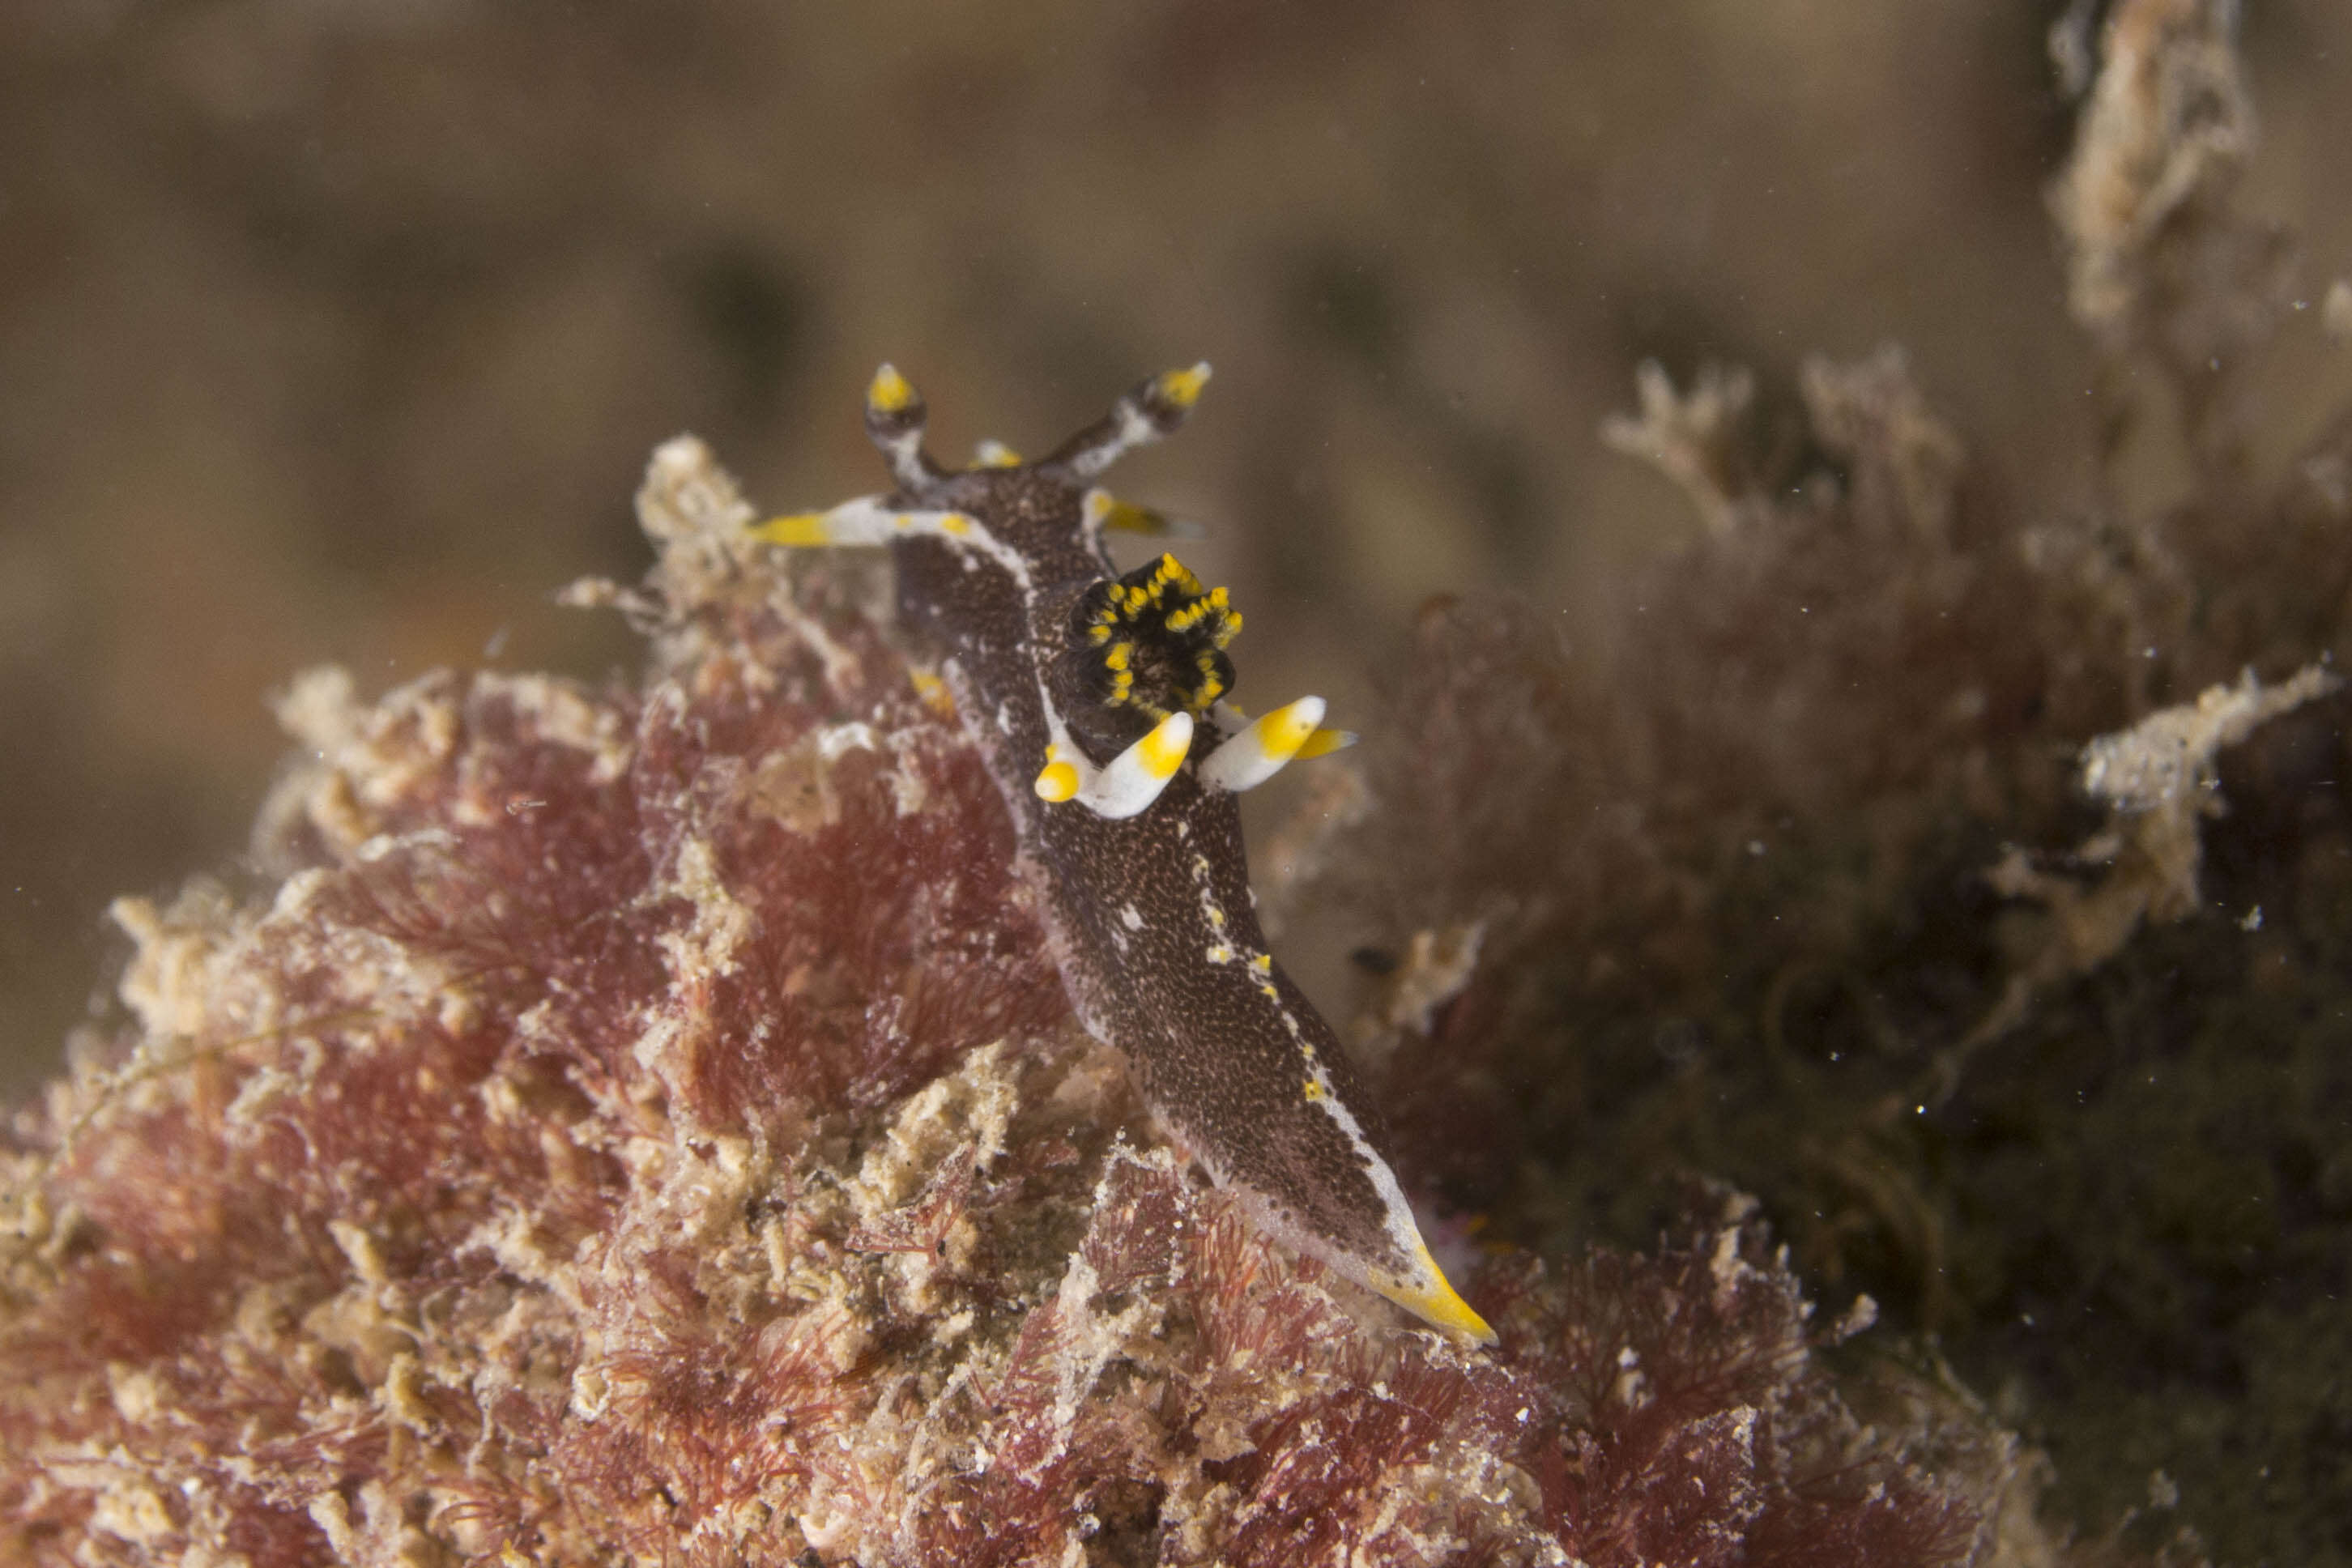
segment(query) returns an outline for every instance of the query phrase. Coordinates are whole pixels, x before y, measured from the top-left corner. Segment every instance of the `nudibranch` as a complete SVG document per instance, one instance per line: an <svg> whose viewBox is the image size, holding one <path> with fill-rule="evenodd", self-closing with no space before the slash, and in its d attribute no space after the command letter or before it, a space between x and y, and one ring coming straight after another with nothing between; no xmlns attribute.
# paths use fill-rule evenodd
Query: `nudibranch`
<svg viewBox="0 0 2352 1568"><path fill-rule="evenodd" d="M1495 1336L1444 1277L1384 1157L1373 1110L1332 1029L1271 955L1255 912L1235 794L1352 738L1323 727L1325 702L1307 696L1250 721L1226 697L1236 679L1226 648L1242 624L1223 588L1207 589L1170 553L1120 574L1103 542L1107 530L1170 532L1160 514L1112 498L1096 480L1124 452L1168 435L1182 422L1209 376L1206 364L1160 374L1119 398L1108 415L1034 463L987 442L971 467L951 471L924 449L925 405L905 379L886 364L867 392L866 431L887 462L895 489L761 524L760 538L784 546L888 546L895 558L898 607L907 632L938 658L940 674L1004 795L1034 874L1065 985L1083 1026L1123 1052L1148 1103L1218 1184L1235 1190L1260 1227L1444 1329L1486 1342Z"/></svg>

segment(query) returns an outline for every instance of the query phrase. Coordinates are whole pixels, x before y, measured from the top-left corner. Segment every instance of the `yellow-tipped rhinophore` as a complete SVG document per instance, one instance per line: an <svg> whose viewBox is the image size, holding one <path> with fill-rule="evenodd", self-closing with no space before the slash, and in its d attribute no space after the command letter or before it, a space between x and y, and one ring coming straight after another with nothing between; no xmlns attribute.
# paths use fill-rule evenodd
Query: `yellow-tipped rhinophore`
<svg viewBox="0 0 2352 1568"><path fill-rule="evenodd" d="M758 525L751 531L753 537L764 542L791 547L814 547L833 542L825 514L816 511L780 516Z"/></svg>
<svg viewBox="0 0 2352 1568"><path fill-rule="evenodd" d="M1189 368L1163 373L1158 379L1157 388L1161 397L1177 408L1187 410L1193 406L1212 374L1210 365L1204 360Z"/></svg>
<svg viewBox="0 0 2352 1568"><path fill-rule="evenodd" d="M1462 1299L1444 1275L1424 1244L1418 1248L1426 1283L1398 1281L1393 1289L1384 1289L1381 1292L1430 1323L1486 1345L1496 1343L1498 1338L1490 1326Z"/></svg>
<svg viewBox="0 0 2352 1568"><path fill-rule="evenodd" d="M916 395L914 388L891 364L886 363L878 368L869 386L867 397L868 407L879 413L895 414L903 410L914 402Z"/></svg>

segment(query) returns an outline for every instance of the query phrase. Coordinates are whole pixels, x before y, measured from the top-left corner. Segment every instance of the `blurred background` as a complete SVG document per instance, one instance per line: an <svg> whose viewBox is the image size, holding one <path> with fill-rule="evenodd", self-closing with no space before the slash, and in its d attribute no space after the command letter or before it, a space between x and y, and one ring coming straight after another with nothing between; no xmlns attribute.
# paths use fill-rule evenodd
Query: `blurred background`
<svg viewBox="0 0 2352 1568"><path fill-rule="evenodd" d="M600 679L637 658L618 623L554 608L551 592L583 573L634 577L647 561L629 504L648 450L681 429L708 437L763 507L821 505L881 483L858 423L865 379L887 357L929 396L935 448L954 458L984 436L1043 449L1149 371L1207 357L1218 379L1182 439L1130 461L1120 489L1212 525L1185 558L1245 608L1244 700L1325 691L1345 714L1428 594L1503 581L1584 617L1696 525L1675 490L1597 439L1646 357L1684 379L1710 358L1755 366L1769 417L1809 353L1852 358L1893 339L1982 462L2030 508L2064 509L2089 481L2088 350L2068 322L2041 193L2071 132L2045 49L2049 0L1922 5L1815 0L1453 4L1381 0L793 4L430 0L13 0L0 10L0 1090L37 1082L118 961L105 903L233 865L282 747L267 702L300 668L341 661L371 694L441 664L547 668ZM2301 227L2317 277L2351 270L2352 10L2338 0L2253 0L2243 39L2264 135L2246 205ZM2269 391L2283 450L2352 384L2352 358L2312 338Z"/></svg>

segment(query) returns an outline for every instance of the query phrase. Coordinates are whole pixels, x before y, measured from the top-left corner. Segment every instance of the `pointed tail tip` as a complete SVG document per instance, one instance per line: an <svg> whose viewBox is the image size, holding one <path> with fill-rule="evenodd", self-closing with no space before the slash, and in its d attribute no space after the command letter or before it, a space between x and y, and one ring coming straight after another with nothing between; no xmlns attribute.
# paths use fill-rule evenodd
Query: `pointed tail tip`
<svg viewBox="0 0 2352 1568"><path fill-rule="evenodd" d="M1422 1251L1423 1279L1402 1284L1390 1294L1391 1299L1433 1326L1486 1347L1499 1343L1496 1331L1457 1292L1423 1246Z"/></svg>

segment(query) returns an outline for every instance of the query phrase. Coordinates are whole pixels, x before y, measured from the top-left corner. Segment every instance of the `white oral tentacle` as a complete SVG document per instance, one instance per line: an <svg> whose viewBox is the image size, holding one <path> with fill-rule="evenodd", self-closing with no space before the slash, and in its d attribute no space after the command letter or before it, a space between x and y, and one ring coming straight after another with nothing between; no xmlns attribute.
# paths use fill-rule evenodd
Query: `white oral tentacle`
<svg viewBox="0 0 2352 1568"><path fill-rule="evenodd" d="M1225 740L1198 768L1202 784L1236 793L1253 788L1275 775L1297 755L1318 729L1326 711L1326 701L1311 695L1265 714Z"/></svg>

